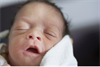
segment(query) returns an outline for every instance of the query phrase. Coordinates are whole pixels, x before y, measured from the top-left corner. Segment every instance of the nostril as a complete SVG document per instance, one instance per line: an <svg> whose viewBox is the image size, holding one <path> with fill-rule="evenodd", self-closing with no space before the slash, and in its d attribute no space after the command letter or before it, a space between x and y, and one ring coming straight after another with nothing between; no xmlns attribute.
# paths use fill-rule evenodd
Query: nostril
<svg viewBox="0 0 100 67"><path fill-rule="evenodd" d="M27 38L30 39L34 39L41 40L41 37L29 35L28 36Z"/></svg>
<svg viewBox="0 0 100 67"><path fill-rule="evenodd" d="M29 38L32 39L32 37L33 36L29 35Z"/></svg>
<svg viewBox="0 0 100 67"><path fill-rule="evenodd" d="M41 38L39 37L36 38L39 40L41 40Z"/></svg>

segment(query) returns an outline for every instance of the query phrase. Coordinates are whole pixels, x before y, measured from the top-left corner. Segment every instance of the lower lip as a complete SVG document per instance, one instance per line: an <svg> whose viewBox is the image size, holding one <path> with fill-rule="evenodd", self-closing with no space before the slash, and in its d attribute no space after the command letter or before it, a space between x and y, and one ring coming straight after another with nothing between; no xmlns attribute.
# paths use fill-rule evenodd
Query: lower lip
<svg viewBox="0 0 100 67"><path fill-rule="evenodd" d="M24 55L28 56L32 57L30 56L35 57L39 55L40 54L34 53L29 52L27 51L22 52L24 53Z"/></svg>

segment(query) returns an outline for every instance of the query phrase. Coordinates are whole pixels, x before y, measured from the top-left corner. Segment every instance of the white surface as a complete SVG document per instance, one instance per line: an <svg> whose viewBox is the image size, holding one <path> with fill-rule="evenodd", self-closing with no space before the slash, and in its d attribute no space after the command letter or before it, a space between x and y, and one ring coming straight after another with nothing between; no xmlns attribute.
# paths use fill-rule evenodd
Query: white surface
<svg viewBox="0 0 100 67"><path fill-rule="evenodd" d="M51 0L54 2L60 7L61 7L64 14L65 16L66 14L66 18L69 20L71 20L70 27L71 31L72 30L85 27L97 24L99 23L93 22L91 21L99 20L100 16L100 0Z"/></svg>

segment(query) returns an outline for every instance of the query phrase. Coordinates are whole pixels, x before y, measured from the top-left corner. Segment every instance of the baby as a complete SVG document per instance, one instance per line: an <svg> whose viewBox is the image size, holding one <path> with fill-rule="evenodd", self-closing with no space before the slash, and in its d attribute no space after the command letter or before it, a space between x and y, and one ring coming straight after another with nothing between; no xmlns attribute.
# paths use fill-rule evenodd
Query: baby
<svg viewBox="0 0 100 67"><path fill-rule="evenodd" d="M7 59L8 65L15 66L39 66L41 62L42 59L48 50L49 50L59 42L64 36L64 35L69 34L68 25L67 27L67 22L64 17L62 13L58 7L51 3L47 1L35 0L36 1L32 1L25 4L21 8L18 12L15 17L14 22L12 26L9 34L8 53L8 57Z"/></svg>

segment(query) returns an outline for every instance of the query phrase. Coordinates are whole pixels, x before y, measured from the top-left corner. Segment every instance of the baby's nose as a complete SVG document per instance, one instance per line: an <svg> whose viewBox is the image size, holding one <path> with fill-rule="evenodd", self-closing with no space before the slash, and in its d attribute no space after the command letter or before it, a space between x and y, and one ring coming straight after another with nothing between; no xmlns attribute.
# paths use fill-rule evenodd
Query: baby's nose
<svg viewBox="0 0 100 67"><path fill-rule="evenodd" d="M27 39L31 39L32 40L36 39L40 41L41 41L41 37L39 35L35 35L29 34L27 37Z"/></svg>

